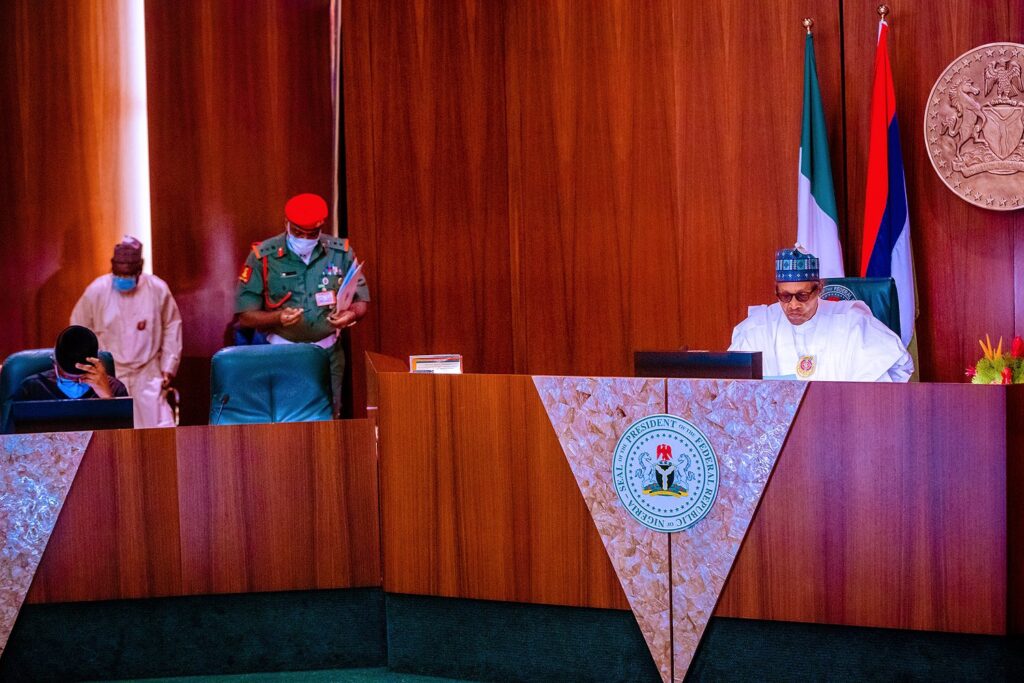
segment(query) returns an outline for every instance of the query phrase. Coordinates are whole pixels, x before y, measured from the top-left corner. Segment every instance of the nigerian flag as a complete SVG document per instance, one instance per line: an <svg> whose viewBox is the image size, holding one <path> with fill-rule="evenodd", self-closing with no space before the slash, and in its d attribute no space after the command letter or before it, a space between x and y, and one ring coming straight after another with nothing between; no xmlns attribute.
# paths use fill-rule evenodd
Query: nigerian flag
<svg viewBox="0 0 1024 683"><path fill-rule="evenodd" d="M812 35L808 32L805 43L804 90L798 188L798 217L797 242L818 258L821 278L845 277L837 226L837 206L830 163L826 124L818 82Z"/></svg>

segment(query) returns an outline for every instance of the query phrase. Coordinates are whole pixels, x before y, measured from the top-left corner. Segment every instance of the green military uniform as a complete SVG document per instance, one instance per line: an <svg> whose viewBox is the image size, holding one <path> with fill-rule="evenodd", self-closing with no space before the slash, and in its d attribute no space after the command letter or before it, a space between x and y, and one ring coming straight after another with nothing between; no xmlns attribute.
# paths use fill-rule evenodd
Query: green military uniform
<svg viewBox="0 0 1024 683"><path fill-rule="evenodd" d="M288 249L285 232L259 243L254 243L240 277L236 295L235 312L275 310L291 307L303 309L303 315L299 323L269 331L291 342L321 342L335 334L335 330L326 319L333 310L333 305L318 305L316 299L317 293L337 290L355 257L354 253L349 249L347 240L321 234L308 264ZM331 358L331 375L335 414L340 408L341 386L345 363L340 337L328 348ZM370 296L364 279L361 274L353 301L370 301Z"/></svg>

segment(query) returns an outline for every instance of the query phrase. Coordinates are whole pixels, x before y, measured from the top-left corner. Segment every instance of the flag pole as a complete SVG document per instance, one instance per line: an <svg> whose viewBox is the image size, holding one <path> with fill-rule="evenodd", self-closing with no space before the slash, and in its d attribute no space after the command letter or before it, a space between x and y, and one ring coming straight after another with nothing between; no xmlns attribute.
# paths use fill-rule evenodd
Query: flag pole
<svg viewBox="0 0 1024 683"><path fill-rule="evenodd" d="M890 8L887 5L883 4L878 6L877 11L881 18L884 22L887 18L887 17L890 12Z"/></svg>
<svg viewBox="0 0 1024 683"><path fill-rule="evenodd" d="M814 23L813 19L808 17L803 19L802 24L805 27L807 35L812 35L812 28Z"/></svg>

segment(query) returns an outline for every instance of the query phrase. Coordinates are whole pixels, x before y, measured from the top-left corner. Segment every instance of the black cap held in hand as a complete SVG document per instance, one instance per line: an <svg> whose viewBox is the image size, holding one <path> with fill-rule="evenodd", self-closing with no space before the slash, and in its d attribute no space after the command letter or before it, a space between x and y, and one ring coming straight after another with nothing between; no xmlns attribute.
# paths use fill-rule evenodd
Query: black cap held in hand
<svg viewBox="0 0 1024 683"><path fill-rule="evenodd" d="M66 328L59 334L55 343L54 352L57 363L61 370L66 373L79 375L84 372L75 366L79 363L86 363L87 357L98 357L98 341L96 335L89 329L82 326L73 325Z"/></svg>

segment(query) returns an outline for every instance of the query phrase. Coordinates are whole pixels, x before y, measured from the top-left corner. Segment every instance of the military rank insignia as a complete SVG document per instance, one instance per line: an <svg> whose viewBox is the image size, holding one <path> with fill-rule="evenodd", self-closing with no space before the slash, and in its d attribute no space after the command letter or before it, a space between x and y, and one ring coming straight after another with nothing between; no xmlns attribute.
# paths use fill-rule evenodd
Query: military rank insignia
<svg viewBox="0 0 1024 683"><path fill-rule="evenodd" d="M239 280L244 284L248 284L251 278L252 273L252 269L249 265L244 266L240 275Z"/></svg>

